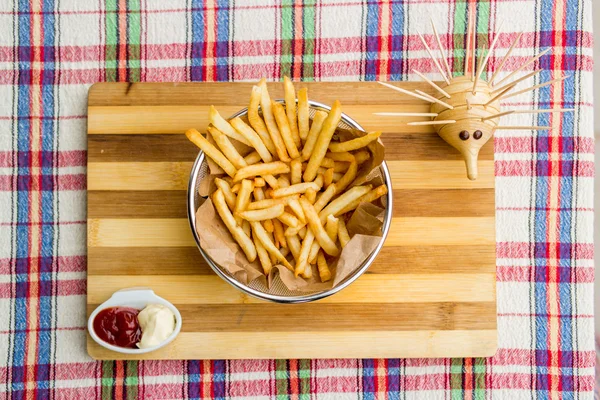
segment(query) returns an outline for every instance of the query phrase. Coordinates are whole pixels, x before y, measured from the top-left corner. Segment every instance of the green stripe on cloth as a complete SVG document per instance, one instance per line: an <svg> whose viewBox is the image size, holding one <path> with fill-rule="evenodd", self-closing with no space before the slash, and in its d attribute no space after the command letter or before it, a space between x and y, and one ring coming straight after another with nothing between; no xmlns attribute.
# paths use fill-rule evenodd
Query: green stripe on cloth
<svg viewBox="0 0 600 400"><path fill-rule="evenodd" d="M140 46L141 40L140 17L140 0L128 0L127 5L128 9L127 20L127 35L128 57L128 82L140 82Z"/></svg>
<svg viewBox="0 0 600 400"><path fill-rule="evenodd" d="M129 360L131 361L126 361L125 370L126 375L125 380L127 400L134 400L138 399L138 361Z"/></svg>
<svg viewBox="0 0 600 400"><path fill-rule="evenodd" d="M485 384L486 360L485 358L477 358L473 360L474 386L474 400L484 400L485 398L486 387Z"/></svg>
<svg viewBox="0 0 600 400"><path fill-rule="evenodd" d="M304 2L303 15L303 36L304 40L303 43L302 72L303 80L308 81L314 81L315 77L315 70L314 66L315 60L315 45L316 31L315 26L316 14L314 6L317 2L314 0L307 0Z"/></svg>
<svg viewBox="0 0 600 400"><path fill-rule="evenodd" d="M104 400L109 400L113 398L113 387L115 382L114 375L114 367L115 361L102 361L102 376L101 383L102 381L101 394L101 398Z"/></svg>
<svg viewBox="0 0 600 400"><path fill-rule="evenodd" d="M476 22L477 40L477 57L483 52L487 52L490 43L489 38L489 33L490 25L489 27L490 17L490 5L489 1L482 1L477 4L477 18ZM487 79L487 74L484 70L480 78ZM475 68L479 68L478 64Z"/></svg>
<svg viewBox="0 0 600 400"><path fill-rule="evenodd" d="M463 370L464 372L463 363L463 359L452 359L450 369L450 385L451 395L453 400L459 400L463 398Z"/></svg>
<svg viewBox="0 0 600 400"><path fill-rule="evenodd" d="M275 365L275 375L276 383L277 399L284 399L288 398L289 382L289 374L288 370L287 361L285 360L277 359Z"/></svg>
<svg viewBox="0 0 600 400"><path fill-rule="evenodd" d="M292 76L293 53L294 29L294 13L293 0L282 0L281 17L281 44L280 67L280 78L284 76Z"/></svg>
<svg viewBox="0 0 600 400"><path fill-rule="evenodd" d="M106 0L105 5L106 10L105 17L105 81L114 82L117 80L117 57L118 27L117 0Z"/></svg>
<svg viewBox="0 0 600 400"><path fill-rule="evenodd" d="M309 400L311 397L310 393L311 385L311 360L307 359L301 359L298 363L298 373L300 389L300 393L299 400Z"/></svg>

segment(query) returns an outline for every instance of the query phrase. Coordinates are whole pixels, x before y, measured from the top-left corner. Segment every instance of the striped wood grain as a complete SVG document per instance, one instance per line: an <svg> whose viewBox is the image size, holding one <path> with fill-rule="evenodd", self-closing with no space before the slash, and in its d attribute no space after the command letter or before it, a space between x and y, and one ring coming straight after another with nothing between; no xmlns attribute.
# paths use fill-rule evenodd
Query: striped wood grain
<svg viewBox="0 0 600 400"><path fill-rule="evenodd" d="M163 350L138 357L145 359L391 357L467 357L492 355L496 348L495 229L493 143L489 143L481 149L478 181L466 180L464 164L459 154L436 135L431 127L415 127L404 124L417 118L378 117L372 113L391 111L427 111L426 103L390 91L375 83L349 83L306 83L311 99L328 104L339 98L346 113L369 130L382 130L388 164L392 177L394 204L392 227L383 249L367 273L340 293L315 303L300 305L278 305L256 300L232 288L212 272L195 247L186 218L186 192L189 172L198 150L180 133L189 126L205 130L208 106L213 104L226 116L246 106L251 83L194 83L96 84L90 89L88 109L88 313L120 288L146 285L173 302L183 314L183 329L179 337ZM97 359L119 359L123 356L101 348L88 338L88 353ZM281 84L270 84L269 89L275 99L283 96ZM418 83L402 83L403 87L431 92L428 86Z"/></svg>

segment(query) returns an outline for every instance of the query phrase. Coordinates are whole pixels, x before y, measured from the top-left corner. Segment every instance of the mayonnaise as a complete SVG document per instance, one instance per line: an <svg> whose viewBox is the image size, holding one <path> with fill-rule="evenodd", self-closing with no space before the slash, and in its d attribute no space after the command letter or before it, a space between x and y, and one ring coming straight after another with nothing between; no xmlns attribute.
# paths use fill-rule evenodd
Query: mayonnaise
<svg viewBox="0 0 600 400"><path fill-rule="evenodd" d="M144 348L153 347L160 344L172 334L175 328L175 317L173 312L166 306L158 304L148 304L138 315L138 320L142 333L141 339L137 344L138 348Z"/></svg>

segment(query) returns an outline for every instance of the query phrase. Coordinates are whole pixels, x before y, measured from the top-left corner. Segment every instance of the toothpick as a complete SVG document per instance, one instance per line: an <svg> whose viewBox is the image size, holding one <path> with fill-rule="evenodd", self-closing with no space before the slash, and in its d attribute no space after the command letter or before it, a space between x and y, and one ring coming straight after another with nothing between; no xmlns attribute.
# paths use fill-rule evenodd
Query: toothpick
<svg viewBox="0 0 600 400"><path fill-rule="evenodd" d="M479 74L477 74L474 80L473 88L472 93L474 96L476 93L476 87L479 80ZM483 64L482 63L483 57L483 50L480 54L478 62L479 65Z"/></svg>
<svg viewBox="0 0 600 400"><path fill-rule="evenodd" d="M419 113L415 112L415 113L408 112L404 113L388 112L381 112L377 113L374 113L374 115L383 116L389 116L410 117L435 117L439 115L436 113Z"/></svg>
<svg viewBox="0 0 600 400"><path fill-rule="evenodd" d="M520 82L521 82L531 77L536 75L542 71L542 69L538 69L538 70L532 72L518 79L499 88L495 89L490 93L496 93L502 91L508 87L509 86L513 86Z"/></svg>
<svg viewBox="0 0 600 400"><path fill-rule="evenodd" d="M490 104L503 95L507 92L511 90L516 84L513 83L504 90L500 92L491 98L488 102L483 105L486 106Z"/></svg>
<svg viewBox="0 0 600 400"><path fill-rule="evenodd" d="M506 99L512 97L531 91L550 85L554 83L559 82L564 80L569 77L568 76L564 76L564 77L559 78L540 84L531 87L517 92L508 94L500 98L502 99Z"/></svg>
<svg viewBox="0 0 600 400"><path fill-rule="evenodd" d="M378 83L382 85L402 93L419 99L424 100L428 102L433 102L432 100L428 98L412 92L399 87L394 86L390 84L384 82L378 81Z"/></svg>
<svg viewBox="0 0 600 400"><path fill-rule="evenodd" d="M544 130L551 129L551 127L549 126L498 126L494 129L499 130Z"/></svg>
<svg viewBox="0 0 600 400"><path fill-rule="evenodd" d="M498 67L497 67L489 80L489 83L492 84L497 75L502 69L504 65L507 61L514 48L524 32L520 32L515 39L511 45L509 49L502 60L501 61Z"/></svg>
<svg viewBox="0 0 600 400"><path fill-rule="evenodd" d="M551 51L551 48L545 50L536 56L535 56L530 59L525 63L507 76L501 80L499 81L497 85L499 85L506 81L523 69L537 60L544 55L550 51Z"/></svg>
<svg viewBox="0 0 600 400"><path fill-rule="evenodd" d="M433 62L447 84L451 84L445 73L439 64L428 45L421 33L418 33L419 37L421 40L425 48Z"/></svg>
<svg viewBox="0 0 600 400"><path fill-rule="evenodd" d="M480 78L483 71L488 62L490 56L495 48L497 42L499 37L500 37L500 33L497 33L494 38L484 59L482 62L480 62L476 76L475 81L473 88L473 94L475 94L477 83ZM499 32L502 26L502 23L500 23L498 27Z"/></svg>
<svg viewBox="0 0 600 400"><path fill-rule="evenodd" d="M429 99L434 102L443 106L449 109L454 109L454 107L453 106L438 99L420 90L416 89L415 92Z"/></svg>
<svg viewBox="0 0 600 400"><path fill-rule="evenodd" d="M466 53L465 54L464 75L466 76L468 72L469 60L470 53L471 47L470 43L471 39L472 23L472 7L469 7L468 23L467 32L466 44L465 49Z"/></svg>
<svg viewBox="0 0 600 400"><path fill-rule="evenodd" d="M472 108L471 104L469 99L465 99L466 103L467 110L471 110Z"/></svg>
<svg viewBox="0 0 600 400"><path fill-rule="evenodd" d="M509 110L511 111L507 111L503 112L488 116L488 117L481 118L481 121L485 121L491 119L499 118L503 116L511 114L515 112L514 110Z"/></svg>
<svg viewBox="0 0 600 400"><path fill-rule="evenodd" d="M453 120L439 120L437 121L426 121L410 122L406 124L408 125L415 126L432 125L451 124L455 123L457 121Z"/></svg>
<svg viewBox="0 0 600 400"><path fill-rule="evenodd" d="M448 63L447 58L447 54L444 52L438 32L432 18L430 18L435 37L445 66L448 73L448 77L452 80L453 75Z"/></svg>
<svg viewBox="0 0 600 400"><path fill-rule="evenodd" d="M412 72L416 74L422 78L422 79L428 83L435 89L447 98L451 98L450 94L449 94L440 87L417 70L413 69Z"/></svg>

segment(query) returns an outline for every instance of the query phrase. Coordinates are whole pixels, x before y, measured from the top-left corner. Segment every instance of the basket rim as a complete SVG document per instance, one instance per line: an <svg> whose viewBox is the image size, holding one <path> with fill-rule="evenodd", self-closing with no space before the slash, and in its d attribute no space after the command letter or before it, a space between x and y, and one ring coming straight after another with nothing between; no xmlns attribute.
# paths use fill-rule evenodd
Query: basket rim
<svg viewBox="0 0 600 400"><path fill-rule="evenodd" d="M393 205L392 194L392 182L386 162L384 160L380 166L385 182L388 187L388 191L386 196L387 204L384 216L381 239L377 246L367 258L354 272L333 288L318 292L295 296L285 296L266 293L252 288L238 281L221 269L202 248L196 228L196 215L197 205L195 200L196 190L199 172L205 158L204 153L200 150L190 173L187 192L187 207L188 219L197 248L210 267L217 275L237 289L255 298L280 303L302 303L314 301L330 296L340 291L348 286L361 276L371 265L381 250L387 237L391 225ZM341 120L352 127L364 131L363 127L346 114L342 113ZM309 100L309 106L317 110L330 111L330 107L321 103ZM247 114L247 108L243 108L227 119L243 116ZM277 102L284 102L278 98Z"/></svg>

